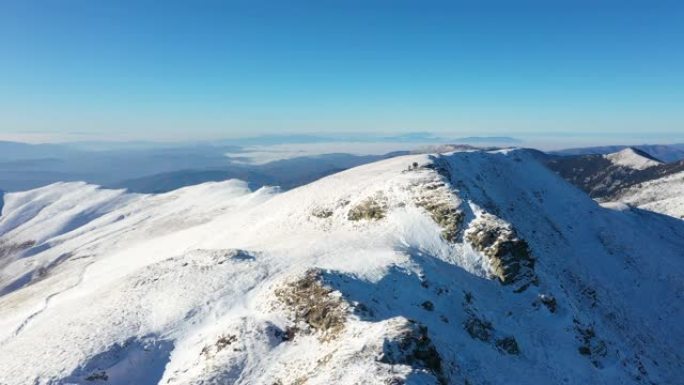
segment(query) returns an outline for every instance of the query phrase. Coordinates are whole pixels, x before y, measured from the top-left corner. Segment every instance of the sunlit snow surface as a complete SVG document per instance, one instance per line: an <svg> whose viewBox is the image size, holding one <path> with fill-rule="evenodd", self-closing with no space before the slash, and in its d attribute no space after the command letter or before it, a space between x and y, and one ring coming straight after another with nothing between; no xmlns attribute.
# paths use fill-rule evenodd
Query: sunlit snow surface
<svg viewBox="0 0 684 385"><path fill-rule="evenodd" d="M610 154L604 155L604 157L616 165L638 170L642 170L662 164L663 163L659 161L640 154L632 148L626 148L626 149Z"/></svg>
<svg viewBox="0 0 684 385"><path fill-rule="evenodd" d="M160 195L137 195L76 183L58 184L27 192L6 194L0 220L0 293L0 384L400 384L464 384L607 384L676 383L681 380L684 310L684 221L628 207L603 208L535 161L526 151L404 156L358 167L281 194L273 187L251 192L242 181L203 184ZM444 239L442 229L416 200L437 191L463 214L462 231L476 219L489 215L510 226L528 243L535 260L536 282L520 291L493 278L487 259L460 236L452 243ZM295 325L291 310L277 293L313 271L345 314L340 332L326 336L321 330L297 331L284 337ZM436 350L437 362L389 356L405 346L411 327L423 331ZM383 215L374 219L350 220L350 210L371 199L380 203ZM489 326L487 338L475 338L470 327L474 319ZM518 353L505 352L497 343L510 337L517 341ZM551 296L556 300L554 312L539 302Z"/></svg>
<svg viewBox="0 0 684 385"><path fill-rule="evenodd" d="M620 201L648 210L684 219L684 172L680 172L651 180L626 189L620 192Z"/></svg>

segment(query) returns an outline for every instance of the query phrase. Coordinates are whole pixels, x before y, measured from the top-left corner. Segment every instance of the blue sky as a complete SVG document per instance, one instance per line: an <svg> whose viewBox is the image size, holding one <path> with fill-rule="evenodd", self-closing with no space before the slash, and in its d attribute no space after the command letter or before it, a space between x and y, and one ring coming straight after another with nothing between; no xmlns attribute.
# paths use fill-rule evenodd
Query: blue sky
<svg viewBox="0 0 684 385"><path fill-rule="evenodd" d="M626 138L647 142L683 140L684 124L684 3L675 1L355 1L177 1L7 0L0 2L0 138L38 141L112 139L179 140L225 138L270 134L311 134L350 133L399 134L417 131L456 136L481 135L584 137L616 142Z"/></svg>

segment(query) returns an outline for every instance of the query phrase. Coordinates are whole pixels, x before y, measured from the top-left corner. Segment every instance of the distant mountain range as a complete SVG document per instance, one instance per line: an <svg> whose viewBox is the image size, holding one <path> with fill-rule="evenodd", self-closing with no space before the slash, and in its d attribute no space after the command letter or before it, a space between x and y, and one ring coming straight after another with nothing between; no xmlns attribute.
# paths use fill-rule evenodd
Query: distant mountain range
<svg viewBox="0 0 684 385"><path fill-rule="evenodd" d="M333 153L293 157L264 164L248 164L236 162L226 155L230 153L233 158L238 159L243 147L227 144L204 144L171 147L158 144L151 146L139 143L129 145L117 144L111 148L104 144L90 143L36 145L10 142L0 142L0 189L7 191L19 191L44 186L56 182L83 181L111 188L126 188L134 192L163 192L198 183L236 178L248 180L251 186L275 185L291 188L344 169L396 155L402 152L374 155L360 155Z"/></svg>
<svg viewBox="0 0 684 385"><path fill-rule="evenodd" d="M306 184L325 176L359 165L409 153L443 153L457 151L475 151L514 146L518 140L507 137L468 137L444 143L427 144L439 138L427 133L414 133L383 138L396 141L394 148L413 147L413 151L400 151L367 155L326 152L326 146L315 144L313 152L298 154L297 147L261 146L258 151L276 154L275 159L254 163L241 160L253 155L249 147L242 147L232 143L195 144L176 147L166 144L134 143L112 145L93 143L79 143L34 145L0 141L0 189L7 191L22 191L58 182L83 181L111 188L124 188L131 192L150 193L162 193L205 182L238 179L247 181L250 187L279 186L283 189L289 189ZM557 173L599 201L624 201L679 217L684 214L678 203L678 195L684 195L678 187L677 176L682 168L680 157L684 157L684 144L673 145L609 146L565 150L548 153L537 152L538 156ZM260 137L261 141L308 141L331 140L324 136L273 136L269 138ZM637 192L641 185L645 186L643 194Z"/></svg>
<svg viewBox="0 0 684 385"><path fill-rule="evenodd" d="M623 145L602 146L575 148L550 152L559 155L581 155L604 154L614 153L630 147L644 152L664 162L671 162L684 159L684 143L678 143L680 144L657 145L631 145L633 146Z"/></svg>

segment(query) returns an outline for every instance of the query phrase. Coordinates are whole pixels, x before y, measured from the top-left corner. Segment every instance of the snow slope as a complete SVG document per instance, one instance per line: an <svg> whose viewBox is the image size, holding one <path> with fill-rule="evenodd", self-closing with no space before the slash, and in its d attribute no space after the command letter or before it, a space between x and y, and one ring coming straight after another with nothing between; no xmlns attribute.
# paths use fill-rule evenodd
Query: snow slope
<svg viewBox="0 0 684 385"><path fill-rule="evenodd" d="M608 203L621 202L633 205L643 209L679 218L684 217L684 161L663 163L644 152L633 148L627 148L621 151L606 155L552 156L545 155L539 156L549 167L565 179L585 191L593 198L602 203Z"/></svg>
<svg viewBox="0 0 684 385"><path fill-rule="evenodd" d="M638 170L642 170L662 164L662 162L650 156L644 152L631 147L629 147L620 151L603 156L615 165Z"/></svg>
<svg viewBox="0 0 684 385"><path fill-rule="evenodd" d="M670 174L660 178L649 180L620 191L619 196L619 201L636 206L640 208L684 219L684 171L678 173Z"/></svg>
<svg viewBox="0 0 684 385"><path fill-rule="evenodd" d="M684 221L624 206L602 207L550 171L524 149L398 157L348 170L284 193L269 188L251 192L239 181L194 186L161 195L137 195L80 184L60 184L29 192L7 194L0 219L0 291L0 384L437 384L550 384L676 383L681 379L684 309Z"/></svg>

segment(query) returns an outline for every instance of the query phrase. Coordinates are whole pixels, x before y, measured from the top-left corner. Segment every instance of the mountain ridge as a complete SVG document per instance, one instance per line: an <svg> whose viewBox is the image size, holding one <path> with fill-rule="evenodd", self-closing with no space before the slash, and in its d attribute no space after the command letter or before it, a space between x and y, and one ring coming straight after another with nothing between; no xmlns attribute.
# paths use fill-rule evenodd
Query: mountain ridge
<svg viewBox="0 0 684 385"><path fill-rule="evenodd" d="M632 204L677 218L684 218L684 160L667 163L663 163L649 154L635 148L626 148L618 152L605 155L567 155L561 156L540 154L539 158L552 170L569 182L577 186L599 202L620 202Z"/></svg>
<svg viewBox="0 0 684 385"><path fill-rule="evenodd" d="M508 383L512 380L528 383L642 383L675 381L681 357L676 349L683 336L675 325L681 317L683 224L675 219L629 207L603 208L554 174L537 160L537 154L523 150L497 150L397 157L347 170L286 192L268 189L251 192L238 182L197 186L155 197L142 194L77 228L48 238L19 252L2 272L34 269L26 285L0 296L0 309L13 309L3 316L2 329L15 332L0 336L0 382L89 383L96 379L108 383L238 383L242 384L341 383ZM18 201L9 194L0 225ZM24 233L43 228L29 221ZM166 212L167 218L160 222L154 213ZM201 191L208 188L215 189L213 197Z"/></svg>

